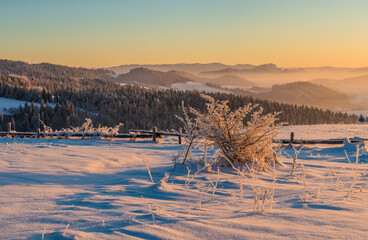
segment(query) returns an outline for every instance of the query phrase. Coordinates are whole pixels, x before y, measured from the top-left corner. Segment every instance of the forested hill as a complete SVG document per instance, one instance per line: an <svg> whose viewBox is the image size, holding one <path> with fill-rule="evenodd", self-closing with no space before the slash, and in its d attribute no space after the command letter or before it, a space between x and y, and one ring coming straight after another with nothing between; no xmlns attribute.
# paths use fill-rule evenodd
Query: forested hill
<svg viewBox="0 0 368 240"><path fill-rule="evenodd" d="M135 83L147 86L159 86L170 87L174 83L180 83L190 82L191 79L172 72L163 72L151 70L143 68L136 68L125 74L122 74L112 80L122 83L128 83L133 84Z"/></svg>
<svg viewBox="0 0 368 240"><path fill-rule="evenodd" d="M310 106L320 107L326 109L349 109L352 105L347 95L345 94L326 87L308 82L293 82L289 83L280 85L273 85L270 91L257 94L252 96L268 100L274 100L276 99L280 102L287 103L291 103L300 105L304 104Z"/></svg>
<svg viewBox="0 0 368 240"><path fill-rule="evenodd" d="M17 131L26 131L35 130L39 125L39 119L56 130L65 127L80 125L86 117L92 118L95 124L113 126L120 122L125 124L121 130L126 131L132 128L148 129L155 125L162 129L177 129L181 126L175 115L181 115L181 102L185 101L185 105L204 110L205 101L200 97L198 92L187 92L172 90L160 90L141 87L132 85L120 86L113 82L102 79L101 74L109 74L103 70L96 70L73 68L49 64L39 64L35 66L21 62L1 61L0 66L0 96L22 100L42 103L40 109L30 104L17 110L15 114L9 117L5 116L0 119L1 128L4 128L7 121L14 121ZM260 100L247 97L224 94L215 93L209 94L217 99L229 100L229 105L234 109L248 103L256 103L263 107L266 113L271 112L281 112L279 120L291 124L347 123L357 122L357 116L350 116L346 114L325 111L315 108L278 103L265 100ZM47 102L57 103L55 108L51 108Z"/></svg>
<svg viewBox="0 0 368 240"><path fill-rule="evenodd" d="M29 64L25 62L20 61L16 61L6 60L0 59L0 74L11 74L29 77L30 78L43 78L48 79L71 78L77 79L84 78L95 78L101 77L108 74L113 74L113 72L109 70L101 69L96 69L78 68L58 65L47 63L33 64Z"/></svg>

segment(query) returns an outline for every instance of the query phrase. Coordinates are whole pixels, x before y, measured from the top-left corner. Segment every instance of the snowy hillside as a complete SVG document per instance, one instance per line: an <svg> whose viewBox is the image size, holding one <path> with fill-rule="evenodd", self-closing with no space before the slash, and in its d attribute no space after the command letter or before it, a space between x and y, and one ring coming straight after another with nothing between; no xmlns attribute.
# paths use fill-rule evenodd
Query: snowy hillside
<svg viewBox="0 0 368 240"><path fill-rule="evenodd" d="M295 150L287 146L282 153L285 166L277 166L275 172L248 174L243 178L231 169L214 167L197 172L203 165L189 164L190 172L181 164L173 171L172 157L184 146L177 145L176 139L164 139L160 144L147 141L105 140L51 139L13 139L1 138L0 143L0 228L1 239L226 239L365 239L368 231L368 196L367 192L368 168L368 154L363 145L359 157L359 163L355 165L355 146L350 144L331 146L314 145L302 147L294 174L290 176ZM322 139L349 136L367 137L367 125L322 125L318 126L298 126L284 127L280 137L288 138L290 130L295 131L296 139L303 136ZM265 202L263 213L254 210L254 191L274 188L274 197ZM145 160L152 174L153 184L145 166ZM348 162L344 150L348 155L352 163ZM171 174L165 179L165 173Z"/></svg>
<svg viewBox="0 0 368 240"><path fill-rule="evenodd" d="M8 109L13 108L18 108L20 106L24 106L26 102L27 101L15 100L17 99L6 98L0 97L0 115L1 113L5 115L11 114L8 111ZM36 103L35 102L35 106L40 106L40 104ZM29 104L31 104L30 102Z"/></svg>
<svg viewBox="0 0 368 240"><path fill-rule="evenodd" d="M172 88L185 91L187 90L192 91L192 90L196 90L200 92L205 91L205 92L214 93L232 93L229 91L225 90L208 86L207 85L203 83L191 82L188 82L184 83L175 83L170 86Z"/></svg>

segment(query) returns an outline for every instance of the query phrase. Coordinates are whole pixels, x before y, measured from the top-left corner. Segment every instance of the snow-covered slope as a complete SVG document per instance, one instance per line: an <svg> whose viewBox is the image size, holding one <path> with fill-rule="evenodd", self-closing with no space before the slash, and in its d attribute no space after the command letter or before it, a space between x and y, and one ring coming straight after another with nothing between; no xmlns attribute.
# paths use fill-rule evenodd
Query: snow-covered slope
<svg viewBox="0 0 368 240"><path fill-rule="evenodd" d="M9 109L13 108L17 108L20 106L24 106L27 102L30 106L31 102L28 102L15 99L0 97L0 114L8 115L12 113L9 113ZM35 102L34 105L38 107L41 107L41 104ZM50 107L55 107L55 103L50 103Z"/></svg>
<svg viewBox="0 0 368 240"><path fill-rule="evenodd" d="M225 90L208 86L207 85L203 83L192 82L189 82L185 83L175 83L171 85L171 89L172 88L185 91L188 90L196 90L200 92L202 91L214 93L216 92L221 93L232 93L229 91Z"/></svg>
<svg viewBox="0 0 368 240"><path fill-rule="evenodd" d="M166 139L159 143L144 141L131 142L126 140L112 141L107 140L47 139L11 139L1 138L0 143L0 229L1 239L43 239L69 239L365 239L368 231L368 204L367 185L368 175L367 152L362 148L357 171L355 171L355 146L305 146L298 157L300 165L296 167L294 176L289 176L295 150L286 146L283 152L285 166L276 167L276 182L272 210L270 200L266 202L264 213L254 213L254 193L251 186L272 187L275 174L271 171L249 175L240 182L236 172L225 168L197 171L199 166L189 163L190 173L181 164L173 171L172 158L182 146L177 145L176 140ZM296 131L296 138L306 131L313 138L332 138L338 136L355 136L366 137L367 130L365 125L325 125L314 127L285 127L282 134L288 136L290 130ZM148 163L154 183L150 179L143 161ZM166 173L171 174L166 181L160 181ZM344 149L353 163L346 160Z"/></svg>
<svg viewBox="0 0 368 240"><path fill-rule="evenodd" d="M16 108L20 106L24 106L26 102L27 101L15 100L17 99L6 98L0 97L0 115L1 113L5 115L9 114L8 109L12 108ZM36 103L35 104L36 106L40 106L40 104ZM31 104L30 102L29 104Z"/></svg>

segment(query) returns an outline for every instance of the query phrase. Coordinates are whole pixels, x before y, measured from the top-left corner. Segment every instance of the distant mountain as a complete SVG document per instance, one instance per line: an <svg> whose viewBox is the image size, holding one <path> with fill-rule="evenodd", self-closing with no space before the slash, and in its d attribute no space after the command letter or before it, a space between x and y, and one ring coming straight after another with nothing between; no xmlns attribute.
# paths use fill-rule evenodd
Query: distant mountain
<svg viewBox="0 0 368 240"><path fill-rule="evenodd" d="M289 69L279 68L274 64L271 63L267 64L263 64L258 66L254 66L249 68L236 68L230 67L219 70L211 71L204 71L200 73L200 75L205 76L213 76L227 74L234 74L255 73L286 73L290 72L301 71L302 70L293 69L295 70Z"/></svg>
<svg viewBox="0 0 368 240"><path fill-rule="evenodd" d="M329 71L335 72L346 71L350 71L354 70L354 68L342 67L323 66L322 66L318 67L313 67L295 68L290 68L291 70L295 70L312 71L318 71L331 72Z"/></svg>
<svg viewBox="0 0 368 240"><path fill-rule="evenodd" d="M250 81L238 76L234 75L224 75L214 78L209 78L209 82L208 80L207 82L215 84L222 86L228 87L229 86L248 87L256 86L257 84L257 83Z"/></svg>
<svg viewBox="0 0 368 240"><path fill-rule="evenodd" d="M144 68L152 70L160 71L164 71L165 72L173 70L178 71L183 71L196 74L197 73L204 71L214 71L223 69L227 67L230 67L230 65L226 65L221 63L214 63L202 64L198 63L188 64L183 63L181 64L160 64L154 65L156 64L146 65L133 64L131 65L122 65L108 68L108 69L113 71L117 74L122 74L127 73L131 70L137 68ZM237 65L231 66L236 69L252 68L255 65L247 64L239 64Z"/></svg>
<svg viewBox="0 0 368 240"><path fill-rule="evenodd" d="M348 94L360 94L365 93L365 95L368 91L368 75L363 75L361 76L345 78L341 80L337 80L325 78L321 79L317 79L309 81L309 82L318 84L335 89L339 89L338 90Z"/></svg>
<svg viewBox="0 0 368 240"><path fill-rule="evenodd" d="M300 105L311 106L320 108L325 109L329 109L335 111L343 111L348 109L357 108L361 107L357 104L353 103L349 97L345 94L339 91L320 85L315 84L308 82L293 82L280 85L273 85L272 88L253 87L249 89L244 89L236 88L230 90L235 94L245 96L252 96L256 98L279 102L283 103Z"/></svg>
<svg viewBox="0 0 368 240"><path fill-rule="evenodd" d="M317 107L325 109L338 110L346 109L351 107L352 105L348 97L344 94L331 89L324 86L314 84L307 82L294 82L281 85L274 85L269 92L265 92L258 94L253 94L254 97L275 101L291 104L304 105Z"/></svg>
<svg viewBox="0 0 368 240"><path fill-rule="evenodd" d="M189 73L181 71L177 71L173 70L174 71L170 71L167 73L173 73L190 79L193 81L203 83L208 83L223 86L232 86L247 87L256 86L257 84L253 82L247 80L241 77L234 75L224 75L213 78L209 78L203 77Z"/></svg>
<svg viewBox="0 0 368 240"><path fill-rule="evenodd" d="M322 86L330 87L335 85L333 84L339 81L337 80L335 80L327 78L318 78L320 79L316 79L308 81L309 82L315 84L324 85Z"/></svg>
<svg viewBox="0 0 368 240"><path fill-rule="evenodd" d="M284 71L284 69L278 68L275 64L269 63L270 64L265 64L257 66L253 67L255 68L247 69L243 69L247 71L258 72L280 72Z"/></svg>
<svg viewBox="0 0 368 240"><path fill-rule="evenodd" d="M212 71L204 71L199 73L199 75L204 76L210 76L223 75L234 74L238 74L242 72L242 69L237 69L229 67L224 69Z"/></svg>
<svg viewBox="0 0 368 240"><path fill-rule="evenodd" d="M137 68L132 70L128 73L119 75L118 77L111 79L120 83L128 83L144 85L154 87L160 87L158 86L166 87L170 87L174 83L183 83L193 81L186 77L176 74L172 72L164 72L152 70L144 68Z"/></svg>
<svg viewBox="0 0 368 240"><path fill-rule="evenodd" d="M207 78L203 78L191 73L183 71L171 70L166 73L168 73L178 75L184 77L185 77L192 80L193 81L198 82L202 82L207 80Z"/></svg>
<svg viewBox="0 0 368 240"><path fill-rule="evenodd" d="M334 67L330 66L310 67L288 68L279 68L273 63L258 65L258 66L251 64L242 64L230 65L219 63L204 63L206 64L198 63L182 63L178 64L136 64L124 65L109 67L108 70L112 70L118 75L127 73L131 70L137 68L143 67L151 70L162 71L166 72L171 70L188 72L193 74L197 74L201 73L203 75L209 74L216 75L234 74L249 73L279 73L302 72L348 72L355 73L357 72L368 73L368 67L355 68L347 67Z"/></svg>
<svg viewBox="0 0 368 240"><path fill-rule="evenodd" d="M368 86L368 75L362 75L362 76L346 78L338 82L339 84L345 86L349 85L354 86L357 88L361 88L362 87L367 88Z"/></svg>
<svg viewBox="0 0 368 240"><path fill-rule="evenodd" d="M272 63L258 65L246 64L228 65L220 63L210 63L206 64L196 63L189 64L183 63L180 64L159 64L141 65L137 64L129 65L124 65L108 68L110 70L114 71L116 76L128 73L133 69L142 67L151 70L165 72L171 72L177 75L188 78L196 82L214 84L224 86L250 87L255 85L265 87L270 87L274 84L280 84L299 81L308 81L311 79L318 79L321 81L312 81L316 83L326 86L335 90L346 91L343 86L338 88L328 81L323 79L338 79L355 77L360 74L368 74L368 68L364 68L334 67L330 66L310 67L288 68L282 68ZM348 93L351 94L357 91L363 93L362 89L349 83ZM368 88L363 90L368 94Z"/></svg>
<svg viewBox="0 0 368 240"><path fill-rule="evenodd" d="M363 67L359 68L356 68L351 71L360 72L368 73L368 67Z"/></svg>
<svg viewBox="0 0 368 240"><path fill-rule="evenodd" d="M237 64L235 65L229 65L227 66L231 66L236 69L250 69L256 66L257 65L249 64Z"/></svg>
<svg viewBox="0 0 368 240"><path fill-rule="evenodd" d="M230 88L229 90L233 93L237 95L246 96L253 96L258 94L261 93L269 92L271 89L272 88L267 88L255 86L252 87L247 89L241 88Z"/></svg>
<svg viewBox="0 0 368 240"><path fill-rule="evenodd" d="M254 86L253 87L248 90L248 91L258 93L266 92L271 91L269 90L271 89L262 87Z"/></svg>

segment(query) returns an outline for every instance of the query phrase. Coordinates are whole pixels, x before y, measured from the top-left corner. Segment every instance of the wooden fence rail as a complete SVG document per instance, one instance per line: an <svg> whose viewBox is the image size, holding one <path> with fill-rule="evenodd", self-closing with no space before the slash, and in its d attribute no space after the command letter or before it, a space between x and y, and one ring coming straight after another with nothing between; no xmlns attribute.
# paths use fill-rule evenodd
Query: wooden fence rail
<svg viewBox="0 0 368 240"><path fill-rule="evenodd" d="M186 136L185 134L174 132L157 131L156 133L158 137L159 136L163 135L170 136L182 136L182 137ZM132 129L134 130L129 130L129 132L142 133L149 134L153 134L153 131L147 130L136 130Z"/></svg>
<svg viewBox="0 0 368 240"><path fill-rule="evenodd" d="M287 139L277 139L273 140L274 143L289 144L343 144L345 141L345 139L335 139L317 140L297 140L291 141ZM349 141L352 143L360 143L368 140L368 139L365 139L357 140L354 138L349 138Z"/></svg>
<svg viewBox="0 0 368 240"><path fill-rule="evenodd" d="M0 137L11 137L34 138L57 137L59 138L78 137L84 138L93 137L116 138L127 138L131 139L142 138L152 138L154 142L157 142L157 139L162 137L166 135L167 136L174 136L178 137L179 144L182 144L182 138L185 134L173 132L158 131L156 126L151 130L129 130L129 133L117 134L112 133L94 132L73 132L69 131L49 132L41 132L40 129L37 129L37 132L18 132L11 129L11 123L8 123L8 131L4 132L0 132Z"/></svg>
<svg viewBox="0 0 368 240"><path fill-rule="evenodd" d="M8 124L8 132L0 132L0 137L12 137L35 138L56 137L60 138L77 137L85 138L92 137L117 138L127 138L131 139L142 138L152 138L153 141L156 142L158 138L165 136L171 136L178 137L179 144L182 144L182 138L187 136L181 132L181 128L178 132L171 132L159 131L156 126L151 130L139 130L135 129L129 130L129 133L119 134L110 133L94 132L73 132L69 131L55 132L41 132L39 128L36 132L17 132L11 130L11 124ZM295 134L291 131L290 139L274 139L273 142L275 143L288 144L343 144L345 141L345 139L338 139L316 140L307 140L299 139L301 140L294 139ZM360 143L368 140L368 139L355 137L347 139L352 143Z"/></svg>
<svg viewBox="0 0 368 240"><path fill-rule="evenodd" d="M336 139L316 140L306 140L302 139L298 140L294 139L295 134L293 133L295 132L291 132L290 137L290 139L277 139L273 140L274 143L289 144L345 144L343 143L347 140L345 139ZM368 140L367 138L363 138L356 137L352 138L348 138L349 142L354 143L361 143Z"/></svg>
<svg viewBox="0 0 368 240"><path fill-rule="evenodd" d="M20 132L12 131L10 132L0 132L0 137L32 137L36 138L49 137L96 137L117 138L152 138L152 134L128 134L130 133L124 134L113 134L97 132L67 132L69 131L61 132Z"/></svg>

